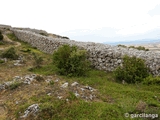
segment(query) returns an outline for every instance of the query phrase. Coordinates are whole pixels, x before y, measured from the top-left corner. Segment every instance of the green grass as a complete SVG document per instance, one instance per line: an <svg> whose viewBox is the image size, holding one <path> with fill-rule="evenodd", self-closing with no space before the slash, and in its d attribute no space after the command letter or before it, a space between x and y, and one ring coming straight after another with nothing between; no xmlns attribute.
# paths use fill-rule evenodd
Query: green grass
<svg viewBox="0 0 160 120"><path fill-rule="evenodd" d="M76 97L70 92L68 98L70 99L69 103L64 100L58 100L53 96L49 96L45 93L41 95L35 95L30 98L26 98L25 104L21 104L17 107L17 111L14 112L17 118L19 117L19 112L23 113L27 107L33 103L38 103L40 106L39 116L38 114L37 120L41 119L44 120L127 120L132 118L125 118L124 115L126 113L138 113L136 107L139 101L143 101L148 105L144 112L146 113L159 114L160 117L160 89L159 85L155 85L135 84L124 84L116 82L112 72L106 73L107 72L92 69L86 77L75 77L57 76L61 79L64 79L70 83L76 81L81 84L90 86L98 90L99 95L97 97L101 100L92 102L87 102ZM52 56L39 51L39 50L32 47L28 44L24 42L21 42L22 46L21 47L24 54L29 55L33 52L44 58L44 60L41 67L37 68L30 68L30 72L46 76L49 75L53 75L57 74L56 68L52 63ZM17 40L13 35L9 35L12 39ZM49 84L49 85L45 87L54 87L54 83L53 81L53 86ZM143 120L140 118L136 118L133 120ZM18 85L15 85L15 89L16 87Z"/></svg>
<svg viewBox="0 0 160 120"><path fill-rule="evenodd" d="M78 99L74 100L74 98L71 103L67 103L62 101L57 101L49 99L49 101L46 100L46 101L41 104L42 108L43 114L41 114L41 117L48 116L48 118L43 118L46 119L55 119L59 120L65 118L66 120L70 119L85 120L116 120L117 118L120 120L129 119L124 117L124 113L136 113L136 106L139 101L143 101L147 103L148 106L145 111L146 113L159 114L160 116L160 102L159 104L160 98L160 87L157 85L152 85L148 86L143 84L124 84L118 83L114 81L113 73L107 73L102 71L96 70L92 70L89 72L89 76L85 77L72 77L72 78L64 76L60 76L61 78L66 79L66 80L71 82L76 81L84 85L88 85L98 90L100 95L98 97L103 101L95 102L86 102ZM35 70L34 72L47 75L55 72L54 67L50 65L50 66L47 65ZM52 111L49 117L49 115L45 115L46 111ZM136 119L140 120L140 117Z"/></svg>
<svg viewBox="0 0 160 120"><path fill-rule="evenodd" d="M8 89L13 90L19 87L22 83L20 82L15 82L8 87L10 88Z"/></svg>
<svg viewBox="0 0 160 120"><path fill-rule="evenodd" d="M12 33L8 34L7 33L7 37L12 40L14 41L18 41L19 42L18 38Z"/></svg>

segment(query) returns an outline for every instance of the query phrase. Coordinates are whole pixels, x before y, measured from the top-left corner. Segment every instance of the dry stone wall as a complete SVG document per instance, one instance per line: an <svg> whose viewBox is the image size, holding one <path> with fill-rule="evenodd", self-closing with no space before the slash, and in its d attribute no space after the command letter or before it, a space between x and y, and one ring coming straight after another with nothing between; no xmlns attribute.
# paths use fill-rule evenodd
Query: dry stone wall
<svg viewBox="0 0 160 120"><path fill-rule="evenodd" d="M87 50L89 55L89 59L94 67L100 70L109 71L113 71L117 66L122 65L122 58L124 55L135 56L144 59L146 62L147 67L150 68L150 72L155 75L160 75L160 54L155 52L138 50L131 48L125 48L103 44L90 42L80 42L72 40L67 39L55 38L50 37L46 37L30 31L24 30L11 29L18 38L19 39L26 42L30 43L32 46L36 47L43 52L52 54L58 47L64 44L69 44L70 46L75 45L79 47Z"/></svg>

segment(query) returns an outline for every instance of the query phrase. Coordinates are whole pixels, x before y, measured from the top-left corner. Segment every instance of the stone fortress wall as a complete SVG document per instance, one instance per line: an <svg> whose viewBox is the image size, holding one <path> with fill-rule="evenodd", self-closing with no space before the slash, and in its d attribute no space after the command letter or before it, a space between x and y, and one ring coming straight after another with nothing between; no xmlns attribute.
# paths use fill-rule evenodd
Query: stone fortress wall
<svg viewBox="0 0 160 120"><path fill-rule="evenodd" d="M146 66L150 68L150 72L155 75L160 75L160 54L150 51L140 51L136 49L130 48L126 48L97 43L89 42L80 42L72 40L67 39L57 38L48 37L38 34L35 32L28 30L19 30L15 28L11 28L11 29L18 38L19 39L26 42L30 43L32 46L36 47L43 52L52 54L58 47L64 44L75 45L79 47L87 50L89 54L89 59L94 67L100 70L109 71L113 71L117 66L122 65L122 58L125 54L131 56L135 56L143 59L146 60Z"/></svg>

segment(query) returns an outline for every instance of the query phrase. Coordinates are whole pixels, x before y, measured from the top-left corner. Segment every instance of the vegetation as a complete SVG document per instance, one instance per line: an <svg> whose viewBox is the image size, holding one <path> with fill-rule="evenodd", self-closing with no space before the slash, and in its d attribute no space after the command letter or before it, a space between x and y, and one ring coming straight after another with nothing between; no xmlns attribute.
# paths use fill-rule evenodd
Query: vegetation
<svg viewBox="0 0 160 120"><path fill-rule="evenodd" d="M4 63L5 61L0 59L0 64Z"/></svg>
<svg viewBox="0 0 160 120"><path fill-rule="evenodd" d="M16 82L12 83L9 87L10 90L12 90L17 88L23 83L19 82Z"/></svg>
<svg viewBox="0 0 160 120"><path fill-rule="evenodd" d="M16 51L14 47L12 47L8 49L4 52L3 52L1 56L4 58L7 58L15 60L18 59L18 54L17 56Z"/></svg>
<svg viewBox="0 0 160 120"><path fill-rule="evenodd" d="M39 33L40 35L47 36L47 34L45 33Z"/></svg>
<svg viewBox="0 0 160 120"><path fill-rule="evenodd" d="M16 47L16 53L20 54L24 57L26 61L23 66L13 67L13 61L8 61L4 64L0 64L0 72L1 80L7 81L16 76L22 76L28 74L38 74L35 81L29 85L24 85L21 87L22 84L17 83L12 85L12 87L8 90L0 91L1 96L1 100L4 103L6 112L3 116L7 116L3 119L21 119L20 116L24 115L24 111L31 105L36 103L39 104L40 109L38 113L34 116L30 116L30 118L25 118L32 120L32 119L39 120L43 119L46 120L64 120L62 119L71 120L126 120L131 119L131 115L137 113L156 114L160 115L160 98L159 93L160 89L159 84L159 77L150 76L143 78L142 83L132 84L122 84L116 81L120 81L123 79L115 79L114 72L106 72L98 70L92 69L88 72L87 76L76 76L71 77L58 75L56 74L56 70L57 65L53 58L54 55L45 54L37 49L35 49L25 42L21 42L21 46ZM64 80L69 83L69 87L75 81L82 85L91 87L95 88L98 93L95 100L86 102L86 101L76 97L74 93L70 92L65 94L66 98L62 99L58 99L55 95L57 93L63 95L60 88L60 91L56 91L57 84L61 84ZM131 58L126 57L127 64L123 65L122 68L126 65L131 66L127 69L126 67L124 70L128 69L128 73L132 73L130 69L136 72L135 76L139 76L138 72L145 75L145 71L141 70L143 67L142 60L135 58ZM40 67L35 68L31 71L27 71L29 67L34 67L35 60L33 54L30 54L34 52L37 57L41 56L44 62L40 63ZM2 118L3 113L2 104L0 107L1 112L0 119ZM128 112L130 115L128 118L123 115ZM60 61L66 60L62 55ZM51 81L48 83L45 81L49 78ZM135 118L135 120L141 120L144 118ZM59 83L55 82L56 79L59 79ZM78 62L79 56L76 59ZM129 81L129 83L135 83L133 82ZM135 64L132 64L133 60ZM49 96L48 93L52 93ZM66 91L69 89L65 89ZM65 100L68 99L68 101Z"/></svg>
<svg viewBox="0 0 160 120"><path fill-rule="evenodd" d="M32 53L35 61L34 62L35 68L36 68L40 67L43 61L43 58L42 57L37 55L33 52L34 53Z"/></svg>
<svg viewBox="0 0 160 120"><path fill-rule="evenodd" d="M158 76L154 77L151 75L147 77L146 77L143 82L145 84L150 85L154 85L152 84L156 85L160 85L160 77Z"/></svg>
<svg viewBox="0 0 160 120"><path fill-rule="evenodd" d="M129 48L132 48L140 50L149 51L149 49L144 48L146 47L139 46L137 47L133 46L129 46Z"/></svg>
<svg viewBox="0 0 160 120"><path fill-rule="evenodd" d="M127 46L119 44L119 45L116 46L121 47L127 48Z"/></svg>
<svg viewBox="0 0 160 120"><path fill-rule="evenodd" d="M53 58L53 62L58 69L58 71L61 75L74 76L84 76L86 75L90 65L88 60L86 59L87 57L86 51L84 50L80 50L75 46L70 47L69 45L63 45L63 46L59 48L55 53L54 51Z"/></svg>
<svg viewBox="0 0 160 120"><path fill-rule="evenodd" d="M149 51L149 49L144 48L146 47L140 46L137 47L133 46L129 46L129 48L133 48L139 50ZM116 46L121 47L127 48L127 46L119 44L119 45Z"/></svg>
<svg viewBox="0 0 160 120"><path fill-rule="evenodd" d="M3 36L0 30L0 41L4 40L3 39Z"/></svg>
<svg viewBox="0 0 160 120"><path fill-rule="evenodd" d="M62 37L62 38L67 39L69 39L69 37L63 36Z"/></svg>
<svg viewBox="0 0 160 120"><path fill-rule="evenodd" d="M6 35L8 36L7 37L12 40L15 41L19 41L18 38L13 34L15 33L10 33Z"/></svg>
<svg viewBox="0 0 160 120"><path fill-rule="evenodd" d="M149 76L148 69L145 64L144 62L145 61L139 58L134 57L124 56L123 59L123 65L118 67L114 72L115 76L115 78L119 81L123 81L123 80L127 82L127 83L131 83L142 82L144 78L148 77Z"/></svg>

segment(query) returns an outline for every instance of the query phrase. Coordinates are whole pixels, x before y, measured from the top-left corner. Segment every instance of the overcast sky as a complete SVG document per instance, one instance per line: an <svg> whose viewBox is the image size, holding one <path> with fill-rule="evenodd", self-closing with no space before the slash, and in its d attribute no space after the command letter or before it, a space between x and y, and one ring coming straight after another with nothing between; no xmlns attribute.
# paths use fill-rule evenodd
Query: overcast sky
<svg viewBox="0 0 160 120"><path fill-rule="evenodd" d="M10 25L14 27L27 27L45 30L48 32L62 35L67 36L71 39L82 41L102 42L115 41L119 41L141 39L156 39L160 38L160 0L1 0L0 4L0 24L6 24Z"/></svg>

